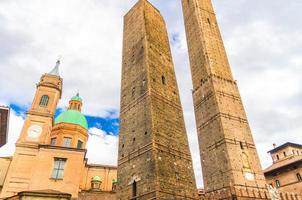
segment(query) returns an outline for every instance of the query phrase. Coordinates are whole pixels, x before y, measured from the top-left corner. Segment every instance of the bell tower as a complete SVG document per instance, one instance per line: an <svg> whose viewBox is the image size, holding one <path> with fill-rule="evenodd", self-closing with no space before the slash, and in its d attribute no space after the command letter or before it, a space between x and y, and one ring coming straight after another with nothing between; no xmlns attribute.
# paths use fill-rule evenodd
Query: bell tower
<svg viewBox="0 0 302 200"><path fill-rule="evenodd" d="M19 192L28 190L30 188L31 180L34 170L35 165L33 164L38 160L39 145L45 145L49 144L51 131L54 121L53 119L56 108L62 92L62 79L59 75L59 69L60 61L58 60L53 70L49 73L43 74L37 86L36 93L31 107L28 112L22 129L16 144L16 149L0 195L0 198L7 197L15 195Z"/></svg>
<svg viewBox="0 0 302 200"><path fill-rule="evenodd" d="M27 143L38 144L44 144L48 142L50 131L52 127L53 123L53 117L57 107L58 102L61 97L62 91L62 79L59 75L59 70L60 60L58 60L54 68L51 72L44 74L40 79L40 81L37 85L36 93L33 100L32 105L28 112L19 138L17 144Z"/></svg>
<svg viewBox="0 0 302 200"><path fill-rule="evenodd" d="M193 97L195 113L201 156L202 168L206 195L206 199L268 199L269 195L265 185L265 180L256 148L249 125L236 82L233 77L212 4L211 0L182 0L187 40L188 45L193 85Z"/></svg>

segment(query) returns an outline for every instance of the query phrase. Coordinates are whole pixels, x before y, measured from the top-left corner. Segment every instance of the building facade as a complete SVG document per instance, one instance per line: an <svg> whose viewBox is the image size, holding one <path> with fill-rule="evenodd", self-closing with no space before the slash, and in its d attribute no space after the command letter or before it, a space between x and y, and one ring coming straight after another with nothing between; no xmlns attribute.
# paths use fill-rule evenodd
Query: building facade
<svg viewBox="0 0 302 200"><path fill-rule="evenodd" d="M8 135L8 131L9 117L10 110L9 108L4 106L0 106L0 148L4 145L6 144Z"/></svg>
<svg viewBox="0 0 302 200"><path fill-rule="evenodd" d="M276 188L279 193L280 199L284 200L289 199L293 200L302 199L302 145L289 142L277 147L274 144L274 149L270 150L269 152L272 158L273 164L264 170L264 174L268 185L274 188Z"/></svg>
<svg viewBox="0 0 302 200"><path fill-rule="evenodd" d="M49 73L43 75L37 85L36 93L31 107L27 113L24 124L16 144L16 149L12 158L0 158L0 198L9 198L7 197L21 198L20 195L26 193L41 195L45 195L46 191L52 190L56 194L65 193L70 194L72 198L78 198L83 196L82 192L88 195L96 195L100 198L113 195L112 190L115 190L116 178L116 167L88 164L86 157L86 145L88 138L88 125L85 116L81 113L82 99L78 94L71 98L68 109L54 119L54 115L57 105L62 93L62 79L58 74L59 60L54 69ZM49 195L53 195L51 191Z"/></svg>
<svg viewBox="0 0 302 200"><path fill-rule="evenodd" d="M198 199L197 192L192 164L184 122L182 108L172 60L168 37L164 20L159 11L146 0L139 0L137 4L127 13L124 19L123 59L122 74L120 125L118 165L118 189L117 198L121 200L132 199Z"/></svg>
<svg viewBox="0 0 302 200"><path fill-rule="evenodd" d="M193 97L195 113L201 156L202 168L206 195L204 196L209 199L245 199L249 198L258 199L268 199L269 197L265 184L266 184L253 138L245 112L236 82L233 77L212 4L211 0L182 0L183 12L184 16L193 85Z"/></svg>

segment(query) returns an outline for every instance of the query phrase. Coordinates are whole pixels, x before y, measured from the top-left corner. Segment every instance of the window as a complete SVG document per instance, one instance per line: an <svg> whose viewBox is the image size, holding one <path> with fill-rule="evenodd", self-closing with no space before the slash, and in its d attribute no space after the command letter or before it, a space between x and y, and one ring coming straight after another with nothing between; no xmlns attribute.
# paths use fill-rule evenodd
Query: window
<svg viewBox="0 0 302 200"><path fill-rule="evenodd" d="M240 146L243 151L244 148L242 141L241 143L240 141Z"/></svg>
<svg viewBox="0 0 302 200"><path fill-rule="evenodd" d="M132 197L136 197L137 195L137 184L135 180L132 185Z"/></svg>
<svg viewBox="0 0 302 200"><path fill-rule="evenodd" d="M63 140L63 147L70 147L71 145L71 141L72 139L68 137L64 137Z"/></svg>
<svg viewBox="0 0 302 200"><path fill-rule="evenodd" d="M135 87L133 87L132 90L132 97L136 96L135 95Z"/></svg>
<svg viewBox="0 0 302 200"><path fill-rule="evenodd" d="M279 160L279 155L276 155L277 160Z"/></svg>
<svg viewBox="0 0 302 200"><path fill-rule="evenodd" d="M283 152L284 157L286 157L286 152Z"/></svg>
<svg viewBox="0 0 302 200"><path fill-rule="evenodd" d="M51 145L56 145L56 138L51 138Z"/></svg>
<svg viewBox="0 0 302 200"><path fill-rule="evenodd" d="M49 100L49 96L45 95L44 94L41 98L39 105L43 107L46 107L48 104Z"/></svg>
<svg viewBox="0 0 302 200"><path fill-rule="evenodd" d="M301 182L302 180L302 178L299 172L298 174L297 172L296 176L298 181Z"/></svg>
<svg viewBox="0 0 302 200"><path fill-rule="evenodd" d="M54 161L54 166L51 178L57 180L63 179L64 173L64 168L66 161L66 159L64 158L55 158Z"/></svg>
<svg viewBox="0 0 302 200"><path fill-rule="evenodd" d="M166 79L163 75L162 78L162 84L166 85Z"/></svg>
<svg viewBox="0 0 302 200"><path fill-rule="evenodd" d="M79 149L81 149L83 144L84 143L80 140L78 140L77 147Z"/></svg>
<svg viewBox="0 0 302 200"><path fill-rule="evenodd" d="M276 183L276 187L279 188L280 186L280 182L281 181L277 180L274 182Z"/></svg>
<svg viewBox="0 0 302 200"><path fill-rule="evenodd" d="M211 19L207 18L208 24L211 24L210 20Z"/></svg>

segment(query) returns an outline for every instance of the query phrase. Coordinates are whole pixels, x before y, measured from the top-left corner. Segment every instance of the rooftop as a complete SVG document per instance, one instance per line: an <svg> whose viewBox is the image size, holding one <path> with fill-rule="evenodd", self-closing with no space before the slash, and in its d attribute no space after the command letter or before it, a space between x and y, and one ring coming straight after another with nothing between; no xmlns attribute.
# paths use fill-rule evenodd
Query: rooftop
<svg viewBox="0 0 302 200"><path fill-rule="evenodd" d="M302 145L294 143L288 142L275 148L267 152L269 153L273 153L285 148L289 146L300 148L302 149Z"/></svg>
<svg viewBox="0 0 302 200"><path fill-rule="evenodd" d="M273 164L269 167L267 168L263 171L265 175L266 174L271 173L280 169L283 168L287 167L293 164L302 163L302 155L298 156L294 156L288 159L284 160L281 162L277 162Z"/></svg>

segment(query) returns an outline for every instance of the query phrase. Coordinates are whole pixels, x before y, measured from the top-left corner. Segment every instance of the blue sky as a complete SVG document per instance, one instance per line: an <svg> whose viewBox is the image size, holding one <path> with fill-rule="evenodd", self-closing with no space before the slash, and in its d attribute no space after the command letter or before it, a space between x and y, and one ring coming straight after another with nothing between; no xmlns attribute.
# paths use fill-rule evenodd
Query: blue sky
<svg viewBox="0 0 302 200"><path fill-rule="evenodd" d="M88 128L91 128L96 127L96 128L104 130L106 133L117 136L119 132L119 118L117 117L103 117L91 116L87 115L85 116L88 122ZM16 115L20 116L24 119L25 119L27 110L29 109L29 107L16 104L10 104L9 106L16 114ZM55 118L61 113L65 111L68 108L66 107L64 108L59 108L57 109L55 114ZM108 111L108 112L111 116L115 116L119 115L116 113L119 111Z"/></svg>
<svg viewBox="0 0 302 200"><path fill-rule="evenodd" d="M13 108L10 122L9 143L4 147L0 149L0 155L11 155L14 149L14 143L18 136L23 123L24 113L30 105L35 92L35 86L42 74L50 71L54 65L58 56L62 55L62 63L60 67L60 73L63 79L63 94L58 106L60 111L66 109L69 100L78 90L84 100L83 113L88 117L90 137L87 145L89 162L115 165L117 158L118 126L119 114L123 16L137 0L89 0L85 1L79 0L0 0L0 69L1 73L0 86L0 104L9 105ZM231 66L234 76L237 81L263 167L271 165L271 160L266 152L271 149L273 143L280 145L288 141L302 143L302 102L302 78L301 74L302 64L302 25L301 0L291 0L284 3L284 0L213 0L214 5ZM202 177L191 93L192 85L180 0L150 0L161 12L166 20L185 119L194 164L194 168L198 185L202 187Z"/></svg>

